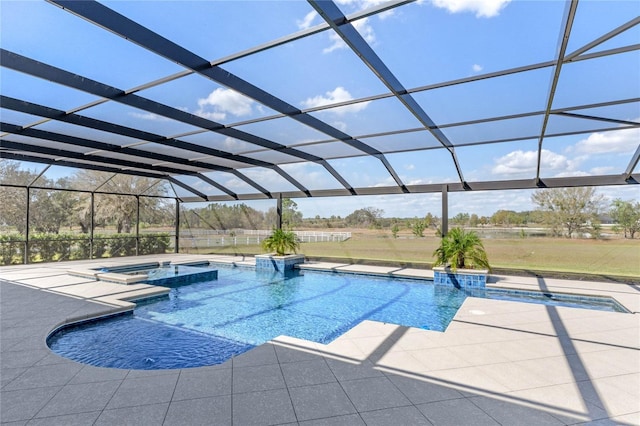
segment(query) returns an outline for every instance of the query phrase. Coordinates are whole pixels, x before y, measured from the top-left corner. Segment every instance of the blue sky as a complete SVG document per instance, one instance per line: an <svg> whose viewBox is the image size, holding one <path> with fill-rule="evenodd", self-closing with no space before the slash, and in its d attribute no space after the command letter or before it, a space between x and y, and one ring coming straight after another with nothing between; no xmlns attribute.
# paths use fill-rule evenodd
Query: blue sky
<svg viewBox="0 0 640 426"><path fill-rule="evenodd" d="M552 60L556 54L565 5L564 1L456 0L422 0L354 23L359 32L407 89ZM179 66L46 2L0 0L1 45L6 49L125 90L184 70ZM102 3L212 62L324 22L306 1L106 1ZM385 93L387 89L334 33L327 31L256 54L221 64L223 68L299 108L305 109ZM366 137L374 133L421 128L421 124L393 97L310 113L383 152L405 184L456 182L458 178L451 157L427 131L380 137ZM495 116L545 110L553 68L547 68L415 93L414 98L437 124L445 125ZM640 129L597 131L605 123L552 115L546 128L549 134L581 129L587 133L544 139L541 178L623 173L640 141ZM476 125L443 128L445 134L452 142L466 144L506 137L527 139L481 146L462 146L455 149L466 181L482 181L535 178L538 134L542 124L541 115ZM552 108L640 97L640 53L636 51L564 65ZM238 126L243 130L316 155L334 157L328 161L354 187L388 186L395 183L379 161L369 157L339 158L360 152L342 142L320 143L330 137L286 118ZM137 94L228 125L275 114L270 108L200 76L191 75ZM265 152L255 145L220 135L204 134L184 135L198 128L109 101L80 113L97 118L271 162L296 160L284 154ZM640 14L640 3L632 1L589 1L580 1L567 52L575 51ZM2 94L65 110L94 101L96 97L1 68ZM426 210L439 213L440 194L328 199L332 214L345 215L357 208L376 205L391 216L423 216ZM510 191L502 193L451 194L450 213L471 212L487 215L500 208L516 210L532 209L529 191ZM201 155L50 121L36 128L86 137L188 158ZM281 167L309 189L342 187L324 168L314 164L290 163ZM636 102L573 112L624 120L640 121L640 105ZM242 172L273 192L296 189L272 170L250 167ZM639 25L594 48L591 52L640 43ZM214 172L207 175L241 195L254 190L229 173ZM336 2L346 15L383 3L376 0L341 0ZM614 187L601 190L610 198L640 199L639 189ZM23 125L34 123L38 118L1 109L3 121ZM321 200L297 200L306 216L325 215ZM204 182L185 177L182 181L213 195L221 193ZM406 152L392 152L418 148L437 148Z"/></svg>

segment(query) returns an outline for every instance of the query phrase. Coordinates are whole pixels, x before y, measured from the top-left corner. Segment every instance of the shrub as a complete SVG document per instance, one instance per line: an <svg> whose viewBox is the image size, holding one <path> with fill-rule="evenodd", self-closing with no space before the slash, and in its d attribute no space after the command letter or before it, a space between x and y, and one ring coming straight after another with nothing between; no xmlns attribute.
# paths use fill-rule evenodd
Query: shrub
<svg viewBox="0 0 640 426"><path fill-rule="evenodd" d="M139 254L162 254L167 252L170 246L171 241L170 238L170 234L166 233L155 233L151 234L145 234L140 236L139 250Z"/></svg>
<svg viewBox="0 0 640 426"><path fill-rule="evenodd" d="M490 269L485 249L477 233L473 231L467 232L460 228L453 228L442 238L440 246L435 250L433 254L436 258L435 265L450 265L454 272L459 268L467 268L471 269L475 268Z"/></svg>
<svg viewBox="0 0 640 426"><path fill-rule="evenodd" d="M292 251L296 253L299 246L299 242L296 235L293 231L274 228L271 235L263 240L262 246L265 251L275 251L276 255L281 256L285 255L287 252Z"/></svg>
<svg viewBox="0 0 640 426"><path fill-rule="evenodd" d="M24 236L17 233L12 233L10 234L6 234L0 235L0 264L5 265L24 263Z"/></svg>
<svg viewBox="0 0 640 426"><path fill-rule="evenodd" d="M28 256L30 262L46 262L68 260L90 259L91 241L88 234L77 234L35 233L30 235ZM128 256L136 255L136 239L134 234L94 234L93 247L93 258ZM24 263L25 235L16 234L0 234L0 264L4 265ZM161 254L167 252L171 244L171 235L166 233L141 234L139 244L139 254Z"/></svg>

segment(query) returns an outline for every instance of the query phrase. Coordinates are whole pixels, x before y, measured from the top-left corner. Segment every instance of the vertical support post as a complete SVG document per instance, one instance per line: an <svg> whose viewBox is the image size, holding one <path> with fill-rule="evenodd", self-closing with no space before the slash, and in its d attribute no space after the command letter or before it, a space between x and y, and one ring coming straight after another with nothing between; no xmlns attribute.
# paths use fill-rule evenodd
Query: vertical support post
<svg viewBox="0 0 640 426"><path fill-rule="evenodd" d="M180 218L180 202L176 197L175 225L175 236L174 249L174 253L179 253L179 240Z"/></svg>
<svg viewBox="0 0 640 426"><path fill-rule="evenodd" d="M278 194L277 203L277 221L276 225L277 229L282 229L282 212L283 214L282 205L282 193Z"/></svg>
<svg viewBox="0 0 640 426"><path fill-rule="evenodd" d="M443 185L442 188L442 201L441 199L442 205L442 218L441 237L444 237L448 232L448 185Z"/></svg>
<svg viewBox="0 0 640 426"><path fill-rule="evenodd" d="M139 226L140 218L140 196L136 194L136 208L137 206L136 213L136 256L140 255L139 249L140 250Z"/></svg>
<svg viewBox="0 0 640 426"><path fill-rule="evenodd" d="M24 264L29 264L29 239L30 217L30 188L26 186L26 226L25 231L24 254Z"/></svg>
<svg viewBox="0 0 640 426"><path fill-rule="evenodd" d="M89 249L90 247L89 259L93 259L94 247L94 233L95 221L94 223L95 218L94 214L95 206L95 193L91 191L90 206L90 234Z"/></svg>

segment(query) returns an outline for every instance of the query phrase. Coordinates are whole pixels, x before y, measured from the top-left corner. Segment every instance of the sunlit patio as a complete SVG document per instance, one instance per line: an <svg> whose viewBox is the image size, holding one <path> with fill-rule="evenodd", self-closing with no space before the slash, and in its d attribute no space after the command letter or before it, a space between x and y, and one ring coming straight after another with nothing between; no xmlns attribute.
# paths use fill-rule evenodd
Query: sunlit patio
<svg viewBox="0 0 640 426"><path fill-rule="evenodd" d="M50 352L44 340L60 324L131 309L131 301L154 293L151 285L112 286L71 275L67 272L93 266L163 260L177 262L208 260L250 266L253 259L216 256L170 255L6 267L0 269L2 330L2 422L16 424L296 424L381 424L385 425L464 424L637 424L640 420L640 323L636 317L640 307L640 289L635 285L496 276L490 286L612 296L633 313L618 313L473 298L468 298L444 333L369 321L365 321L327 345L282 336L220 365L192 369L144 371L100 368L74 362ZM341 264L309 263L305 267L366 273L424 276L425 271Z"/></svg>

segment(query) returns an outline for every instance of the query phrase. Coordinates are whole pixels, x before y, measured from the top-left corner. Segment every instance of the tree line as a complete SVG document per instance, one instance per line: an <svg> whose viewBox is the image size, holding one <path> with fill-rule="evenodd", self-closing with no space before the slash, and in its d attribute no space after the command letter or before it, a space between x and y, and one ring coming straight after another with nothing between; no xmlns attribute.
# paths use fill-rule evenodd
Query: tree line
<svg viewBox="0 0 640 426"><path fill-rule="evenodd" d="M608 204L604 201L604 197L591 187L540 189L532 194L532 202L537 206L536 210L523 211L499 210L490 216L478 216L477 214L459 213L448 219L451 225L465 227L497 226L502 227L540 226L549 229L553 236L571 238L583 235L588 235L598 238L601 234L603 221L613 222L613 229L623 233L624 237L633 239L640 231L640 202L617 199ZM414 236L422 237L427 230L432 230L439 235L442 222L441 218L428 213L423 218L383 218L384 211L374 207L365 207L355 211L344 218L333 216L329 219L305 219L305 224L313 226L342 227L352 227L376 229L389 229L395 238L402 229L409 229Z"/></svg>
<svg viewBox="0 0 640 426"><path fill-rule="evenodd" d="M81 169L72 176L51 180L32 171L20 169L18 162L2 161L0 165L0 182L12 184L25 184L37 182L36 186L56 189L30 189L29 224L33 232L58 234L63 230L79 229L82 234L90 232L92 201L89 192L64 191L73 188L101 188L110 193L95 193L93 201L93 229L110 227L118 233L130 233L135 229L138 214L143 225L171 225L175 223L175 205L173 199L167 197L167 189L155 179L121 174L111 175L107 180L104 173ZM603 218L610 218L626 238L634 238L640 229L640 202L617 199L607 205L602 195L590 187L556 189L541 189L534 192L531 199L538 209L530 211L497 210L492 216L480 216L476 214L460 213L449 219L450 225L475 227L491 225L505 227L538 225L549 228L553 235L571 237L586 234L597 237L601 233ZM304 227L389 229L394 237L403 229L407 229L420 238L428 229L439 233L442 219L429 213L420 218L386 218L382 209L371 207L359 208L343 218L339 216L304 218L294 200L284 199L282 203L282 223L286 228ZM277 222L277 208L273 207L264 212L243 204L210 203L203 207L182 206L180 221L182 227L205 228L220 230L247 229L271 229ZM0 226L24 235L26 228L27 193L24 188L3 186L0 190ZM132 193L145 194L139 197L128 195Z"/></svg>
<svg viewBox="0 0 640 426"><path fill-rule="evenodd" d="M24 184L35 183L37 188L29 188L29 220L30 232L58 234L63 231L77 229L82 233L89 233L91 228L91 218L92 202L90 193L70 190L80 188L93 189L102 187L106 193L96 193L93 200L93 229L111 227L118 233L130 233L135 230L136 221L138 217L138 204L140 220L148 224L160 224L173 223L175 212L174 201L169 198L158 198L166 195L166 189L155 179L121 174L113 175L107 178L103 173L90 170L80 170L70 177L51 179L32 171L20 169L18 162L2 161L0 165L0 182L12 184ZM0 193L2 200L0 204L0 225L22 234L26 233L27 192L24 187L0 187ZM138 197L132 195L137 193L147 195Z"/></svg>

